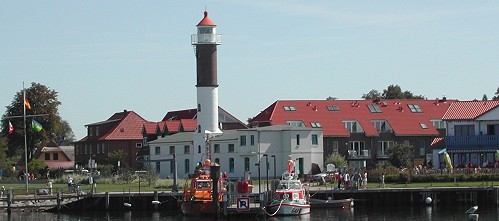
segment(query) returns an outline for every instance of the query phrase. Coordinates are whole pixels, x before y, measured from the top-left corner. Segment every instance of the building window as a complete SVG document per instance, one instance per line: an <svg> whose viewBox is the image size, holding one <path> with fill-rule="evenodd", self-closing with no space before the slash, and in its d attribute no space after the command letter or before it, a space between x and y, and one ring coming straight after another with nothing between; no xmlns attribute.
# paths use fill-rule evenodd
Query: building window
<svg viewBox="0 0 499 221"><path fill-rule="evenodd" d="M190 170L190 164L189 159L185 159L184 164L184 168L185 168L184 172L188 174Z"/></svg>
<svg viewBox="0 0 499 221"><path fill-rule="evenodd" d="M241 135L240 138L240 146L246 146L246 136L245 135Z"/></svg>
<svg viewBox="0 0 499 221"><path fill-rule="evenodd" d="M220 159L219 158L215 158L215 163L219 165L220 165Z"/></svg>
<svg viewBox="0 0 499 221"><path fill-rule="evenodd" d="M228 144L228 152L230 153L234 153L234 144Z"/></svg>
<svg viewBox="0 0 499 221"><path fill-rule="evenodd" d="M50 153L46 153L44 154L45 156L45 160L50 160Z"/></svg>
<svg viewBox="0 0 499 221"><path fill-rule="evenodd" d="M419 105L417 104L408 104L408 106L411 111L411 112L415 113L419 113L423 112Z"/></svg>
<svg viewBox="0 0 499 221"><path fill-rule="evenodd" d="M327 109L330 111L339 111L339 107L336 105L327 105Z"/></svg>
<svg viewBox="0 0 499 221"><path fill-rule="evenodd" d="M97 144L97 148L96 153L99 154L101 153L101 144Z"/></svg>
<svg viewBox="0 0 499 221"><path fill-rule="evenodd" d="M318 136L316 134L312 134L312 145L318 145Z"/></svg>
<svg viewBox="0 0 499 221"><path fill-rule="evenodd" d="M333 153L338 153L338 141L333 141L332 150Z"/></svg>
<svg viewBox="0 0 499 221"><path fill-rule="evenodd" d="M287 121L288 125L298 127L304 127L304 125L303 121L300 121L295 120L291 121Z"/></svg>
<svg viewBox="0 0 499 221"><path fill-rule="evenodd" d="M147 146L147 142L148 138L147 137L143 137L142 144L143 146Z"/></svg>
<svg viewBox="0 0 499 221"><path fill-rule="evenodd" d="M310 123L312 128L321 128L322 127L320 123L318 122L312 122Z"/></svg>
<svg viewBox="0 0 499 221"><path fill-rule="evenodd" d="M387 121L383 120L374 120L376 121L372 121L373 126L375 127L378 132L387 132L391 131L391 128Z"/></svg>
<svg viewBox="0 0 499 221"><path fill-rule="evenodd" d="M214 153L220 153L220 144L214 144Z"/></svg>
<svg viewBox="0 0 499 221"><path fill-rule="evenodd" d="M247 157L245 157L244 159L244 163L245 167L244 165L245 171L250 171L250 159Z"/></svg>
<svg viewBox="0 0 499 221"><path fill-rule="evenodd" d="M364 150L365 150L365 143L362 141L350 141L349 143L350 149L349 153L351 154L349 155L356 155L354 156L361 155L362 155Z"/></svg>
<svg viewBox="0 0 499 221"><path fill-rule="evenodd" d="M363 129L359 126L357 121L345 121L343 122L345 126L350 133L362 133L363 131Z"/></svg>
<svg viewBox="0 0 499 221"><path fill-rule="evenodd" d="M185 145L184 148L184 154L190 154L190 146L189 145Z"/></svg>
<svg viewBox="0 0 499 221"><path fill-rule="evenodd" d="M298 133L296 136L296 145L300 145L300 136Z"/></svg>
<svg viewBox="0 0 499 221"><path fill-rule="evenodd" d="M253 146L255 145L255 136L254 135L250 135L250 145Z"/></svg>
<svg viewBox="0 0 499 221"><path fill-rule="evenodd" d="M102 153L107 153L106 145L104 142L102 145Z"/></svg>
<svg viewBox="0 0 499 221"><path fill-rule="evenodd" d="M141 148L142 147L142 143L136 143L136 148Z"/></svg>
<svg viewBox="0 0 499 221"><path fill-rule="evenodd" d="M198 145L198 153L201 153L201 147L202 146Z"/></svg>
<svg viewBox="0 0 499 221"><path fill-rule="evenodd" d="M156 146L155 149L155 155L160 155L160 146Z"/></svg>
<svg viewBox="0 0 499 221"><path fill-rule="evenodd" d="M229 158L229 172L232 173L234 172L234 158Z"/></svg>
<svg viewBox="0 0 499 221"><path fill-rule="evenodd" d="M88 149L89 149L87 144L86 143L84 150L85 148L85 153L83 154L87 155L88 153Z"/></svg>
<svg viewBox="0 0 499 221"><path fill-rule="evenodd" d="M367 106L371 113L382 113L381 109L380 108L377 104L368 104Z"/></svg>
<svg viewBox="0 0 499 221"><path fill-rule="evenodd" d="M419 143L419 150L420 148L419 154L420 156L424 156L426 155L425 150L425 145L426 147L425 142L424 140L420 140Z"/></svg>
<svg viewBox="0 0 499 221"><path fill-rule="evenodd" d="M161 170L160 167L160 162L156 162L156 165L155 170L157 174L159 174Z"/></svg>
<svg viewBox="0 0 499 221"><path fill-rule="evenodd" d="M284 106L284 110L287 111L296 111L296 108L293 106Z"/></svg>
<svg viewBox="0 0 499 221"><path fill-rule="evenodd" d="M388 155L388 151L390 147L393 147L394 143L393 141L378 141L378 146L377 155L380 157L387 157Z"/></svg>
<svg viewBox="0 0 499 221"><path fill-rule="evenodd" d="M201 127L202 126L198 125L197 130L198 133L201 133Z"/></svg>
<svg viewBox="0 0 499 221"><path fill-rule="evenodd" d="M58 153L53 153L53 160L58 160Z"/></svg>
<svg viewBox="0 0 499 221"><path fill-rule="evenodd" d="M175 146L170 146L169 149L169 154L172 155L175 153Z"/></svg>
<svg viewBox="0 0 499 221"><path fill-rule="evenodd" d="M435 128L438 129L446 129L446 123L442 120L430 120Z"/></svg>
<svg viewBox="0 0 499 221"><path fill-rule="evenodd" d="M200 112L201 112L201 104L198 104L198 106L197 111Z"/></svg>

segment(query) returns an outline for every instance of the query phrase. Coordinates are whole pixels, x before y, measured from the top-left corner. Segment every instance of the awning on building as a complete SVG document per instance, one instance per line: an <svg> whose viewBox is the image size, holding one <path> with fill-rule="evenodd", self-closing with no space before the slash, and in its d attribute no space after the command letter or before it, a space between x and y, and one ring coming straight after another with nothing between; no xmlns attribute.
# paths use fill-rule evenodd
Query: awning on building
<svg viewBox="0 0 499 221"><path fill-rule="evenodd" d="M446 148L446 152L451 153L493 153L497 152L499 148L480 148L476 147L478 148Z"/></svg>

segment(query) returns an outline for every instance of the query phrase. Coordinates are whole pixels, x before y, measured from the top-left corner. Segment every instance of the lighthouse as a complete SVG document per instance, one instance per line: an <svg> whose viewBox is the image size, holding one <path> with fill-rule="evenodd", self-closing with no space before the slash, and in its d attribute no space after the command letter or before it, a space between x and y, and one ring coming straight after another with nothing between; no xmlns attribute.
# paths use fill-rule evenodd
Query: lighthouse
<svg viewBox="0 0 499 221"><path fill-rule="evenodd" d="M196 84L197 94L197 128L194 134L194 152L193 156L197 161L210 158L209 140L218 135L223 134L219 128L218 115L218 93L217 70L217 45L221 45L221 35L216 33L216 25L208 16L208 12L205 10L203 19L197 25L197 34L191 35L191 43L194 47L197 71L197 80Z"/></svg>

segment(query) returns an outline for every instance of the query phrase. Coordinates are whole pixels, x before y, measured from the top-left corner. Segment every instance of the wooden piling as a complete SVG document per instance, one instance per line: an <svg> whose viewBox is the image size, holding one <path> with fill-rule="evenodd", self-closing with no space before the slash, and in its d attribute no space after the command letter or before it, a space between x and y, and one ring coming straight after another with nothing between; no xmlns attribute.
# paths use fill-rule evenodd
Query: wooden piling
<svg viewBox="0 0 499 221"><path fill-rule="evenodd" d="M105 195L105 207L106 211L109 211L110 201L110 197L109 192L106 192Z"/></svg>

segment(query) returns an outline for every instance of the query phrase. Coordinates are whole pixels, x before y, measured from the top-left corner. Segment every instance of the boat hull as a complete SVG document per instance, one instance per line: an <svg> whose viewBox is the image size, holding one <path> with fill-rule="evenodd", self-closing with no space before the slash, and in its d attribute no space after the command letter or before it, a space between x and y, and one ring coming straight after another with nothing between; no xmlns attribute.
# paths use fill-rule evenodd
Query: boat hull
<svg viewBox="0 0 499 221"><path fill-rule="evenodd" d="M278 203L275 203L268 206L267 209L268 214L273 215L299 215L306 214L310 213L310 205L308 204L303 204L289 203L283 202L282 204Z"/></svg>
<svg viewBox="0 0 499 221"><path fill-rule="evenodd" d="M205 200L207 201L187 201L181 202L180 206L181 212L185 215L199 215L214 214L213 206L212 201Z"/></svg>

